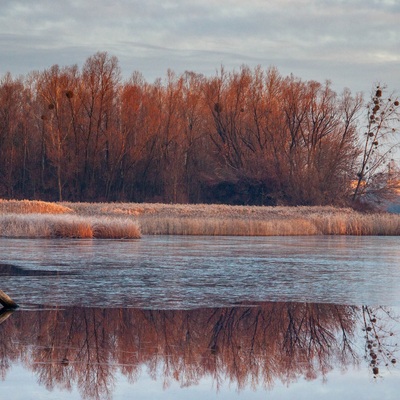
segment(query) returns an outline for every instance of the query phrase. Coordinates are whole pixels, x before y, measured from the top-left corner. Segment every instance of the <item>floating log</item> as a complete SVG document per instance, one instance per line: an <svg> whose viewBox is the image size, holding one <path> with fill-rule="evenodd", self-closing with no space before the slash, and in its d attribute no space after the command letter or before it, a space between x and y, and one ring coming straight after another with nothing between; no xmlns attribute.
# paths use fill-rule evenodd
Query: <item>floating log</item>
<svg viewBox="0 0 400 400"><path fill-rule="evenodd" d="M18 308L18 305L5 293L1 290L0 291L0 305L1 303L3 307L7 309L13 309Z"/></svg>
<svg viewBox="0 0 400 400"><path fill-rule="evenodd" d="M7 320L10 316L16 310L12 309L8 309L2 308L0 311L0 325L6 320Z"/></svg>

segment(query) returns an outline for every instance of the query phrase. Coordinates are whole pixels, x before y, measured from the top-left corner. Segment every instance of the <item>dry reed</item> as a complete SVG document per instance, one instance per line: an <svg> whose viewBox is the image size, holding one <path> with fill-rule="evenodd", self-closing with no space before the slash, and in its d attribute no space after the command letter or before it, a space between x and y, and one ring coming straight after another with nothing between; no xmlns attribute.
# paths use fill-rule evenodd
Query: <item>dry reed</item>
<svg viewBox="0 0 400 400"><path fill-rule="evenodd" d="M10 209L19 209L18 213L28 213L39 208L48 212L53 208L59 212L70 212L64 215L71 223L59 219L57 229L49 222L41 227L43 234L36 233L35 223L25 223L24 237L34 236L53 237L59 236L68 237L89 237L130 238L140 236L140 231L144 234L253 236L326 235L400 235L400 215L384 213L365 214L346 208L324 207L268 207L246 206L210 205L200 204L196 205L137 203L60 203L30 202L4 201L0 201L0 216ZM6 231L11 232L15 230L10 221L6 221L0 219L0 234L4 236L5 226L9 226ZM35 217L38 225L44 217ZM23 224L21 219L17 224Z"/></svg>
<svg viewBox="0 0 400 400"><path fill-rule="evenodd" d="M72 209L60 204L33 200L34 201L26 200L6 200L0 199L0 214L5 213L28 214L26 213L47 214L58 214L71 213Z"/></svg>
<svg viewBox="0 0 400 400"><path fill-rule="evenodd" d="M378 235L395 236L400 235L400 215L396 215L383 213L369 214L364 214L356 212L349 213L351 214L323 215L311 216L311 219L321 234L328 235Z"/></svg>
<svg viewBox="0 0 400 400"><path fill-rule="evenodd" d="M159 217L148 216L140 218L141 232L145 234L190 235L223 236L278 236L313 235L318 233L314 224L304 219L288 220L281 219L263 220L233 218L229 219L219 218L194 218L186 217L182 218L174 217Z"/></svg>
<svg viewBox="0 0 400 400"><path fill-rule="evenodd" d="M93 236L97 238L122 239L139 238L141 235L140 229L137 223L135 223L132 219L124 218L113 218L105 217L101 218L97 217L93 218L93 223L92 227L93 231Z"/></svg>
<svg viewBox="0 0 400 400"><path fill-rule="evenodd" d="M108 218L100 217L86 217L66 214L62 215L54 215L32 214L25 215L15 214L4 214L0 216L0 237L7 237L32 238L127 238L131 239L140 237L140 231L136 222L132 220L116 220L112 221Z"/></svg>

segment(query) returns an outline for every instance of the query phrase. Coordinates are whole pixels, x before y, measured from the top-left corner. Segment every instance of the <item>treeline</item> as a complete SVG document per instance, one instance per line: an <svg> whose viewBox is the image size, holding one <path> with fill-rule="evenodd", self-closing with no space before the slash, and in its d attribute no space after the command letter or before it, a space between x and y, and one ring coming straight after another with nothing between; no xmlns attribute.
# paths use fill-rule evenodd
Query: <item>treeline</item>
<svg viewBox="0 0 400 400"><path fill-rule="evenodd" d="M213 77L187 72L178 76L169 70L165 79L149 83L137 72L127 81L123 81L117 59L104 52L89 57L81 69L76 66L61 67L57 65L40 72L33 72L26 77L14 78L8 73L0 80L0 197L80 201L111 201L203 203L311 205L346 204L355 188L351 185L357 177L357 161L361 151L356 122L364 102L360 96L353 96L347 89L340 96L332 90L329 84L302 80L293 76L284 77L274 68L267 69L242 67L239 71L227 72L222 69Z"/></svg>

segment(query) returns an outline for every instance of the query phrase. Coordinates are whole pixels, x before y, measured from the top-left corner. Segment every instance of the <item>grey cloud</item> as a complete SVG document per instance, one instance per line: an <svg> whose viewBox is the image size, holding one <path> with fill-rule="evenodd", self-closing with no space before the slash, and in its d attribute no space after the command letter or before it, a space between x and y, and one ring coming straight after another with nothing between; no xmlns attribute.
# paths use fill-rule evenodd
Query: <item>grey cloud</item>
<svg viewBox="0 0 400 400"><path fill-rule="evenodd" d="M397 50L399 30L398 25L400 6L395 0L277 0L273 1L255 0L242 1L236 0L190 0L107 1L101 0L96 2L77 0L58 2L47 0L5 0L0 15L0 73L5 69L27 71L56 63L68 65L74 63L82 64L87 57L97 51L107 51L119 58L124 75L128 77L135 68L151 79L164 75L168 67L178 71L190 70L210 74L222 63L228 68L238 67L243 64L268 66L274 64L284 73L288 71L308 79L330 79L358 89L364 85L367 91L373 76L381 74L387 81L394 80L395 70L399 63ZM353 82L346 78L352 76Z"/></svg>

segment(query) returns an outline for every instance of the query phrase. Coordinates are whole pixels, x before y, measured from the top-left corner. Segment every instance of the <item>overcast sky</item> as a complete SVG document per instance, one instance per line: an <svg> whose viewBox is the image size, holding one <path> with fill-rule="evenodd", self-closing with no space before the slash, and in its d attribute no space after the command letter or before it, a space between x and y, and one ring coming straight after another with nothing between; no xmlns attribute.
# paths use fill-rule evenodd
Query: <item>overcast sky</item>
<svg viewBox="0 0 400 400"><path fill-rule="evenodd" d="M81 66L88 57L99 51L105 51L117 57L124 77L129 78L133 71L140 71L150 83L157 77L165 77L168 67L180 74L186 70L212 75L222 65L228 70L238 69L243 63L251 67L259 65L266 69L273 64L284 76L291 73L306 80L331 81L335 90L340 91L345 87L369 94L374 82L386 83L390 89L400 91L400 0L163 0L0 0L0 76L9 70L14 76L36 70L43 70L54 64L62 66L77 64Z"/></svg>

